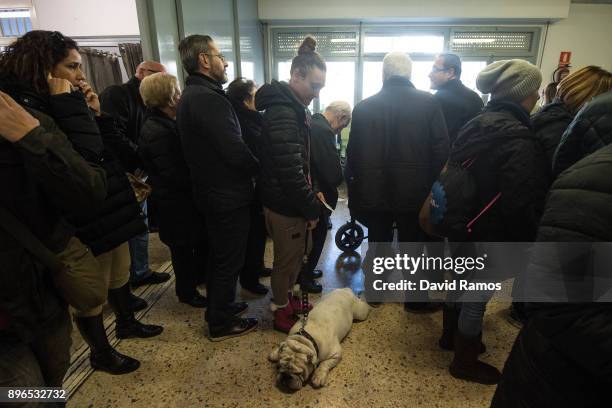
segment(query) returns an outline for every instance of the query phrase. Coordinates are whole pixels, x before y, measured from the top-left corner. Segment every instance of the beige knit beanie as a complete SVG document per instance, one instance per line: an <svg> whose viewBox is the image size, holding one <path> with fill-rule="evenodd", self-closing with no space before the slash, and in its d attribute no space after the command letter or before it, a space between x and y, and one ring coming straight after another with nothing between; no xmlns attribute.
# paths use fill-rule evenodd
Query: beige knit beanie
<svg viewBox="0 0 612 408"><path fill-rule="evenodd" d="M483 69L478 75L476 81L477 88L484 94L491 94L491 100L508 100L520 102L530 95L538 90L542 81L542 75L539 69L534 65L524 60L518 59L502 60L494 62Z"/></svg>

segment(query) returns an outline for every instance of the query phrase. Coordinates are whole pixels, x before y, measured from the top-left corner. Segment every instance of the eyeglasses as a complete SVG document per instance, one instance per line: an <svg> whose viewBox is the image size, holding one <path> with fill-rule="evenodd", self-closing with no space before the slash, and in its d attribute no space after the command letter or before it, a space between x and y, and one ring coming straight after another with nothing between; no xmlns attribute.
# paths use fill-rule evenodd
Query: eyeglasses
<svg viewBox="0 0 612 408"><path fill-rule="evenodd" d="M226 62L226 57L222 54L216 54L202 53L205 55L212 57L219 57L222 62Z"/></svg>
<svg viewBox="0 0 612 408"><path fill-rule="evenodd" d="M154 73L158 73L162 72L162 71L147 69L148 68L143 68L144 71L146 71L150 72L154 74Z"/></svg>

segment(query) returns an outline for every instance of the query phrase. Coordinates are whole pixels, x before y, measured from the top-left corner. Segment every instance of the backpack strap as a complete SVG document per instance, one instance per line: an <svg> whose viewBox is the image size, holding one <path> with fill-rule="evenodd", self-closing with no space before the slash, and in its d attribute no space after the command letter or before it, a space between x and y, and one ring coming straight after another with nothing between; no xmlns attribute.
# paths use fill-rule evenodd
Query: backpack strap
<svg viewBox="0 0 612 408"><path fill-rule="evenodd" d="M487 211L490 209L501 196L501 192L498 192L494 198L488 203L487 204L469 223L468 221L467 228L468 232L472 232L471 226Z"/></svg>

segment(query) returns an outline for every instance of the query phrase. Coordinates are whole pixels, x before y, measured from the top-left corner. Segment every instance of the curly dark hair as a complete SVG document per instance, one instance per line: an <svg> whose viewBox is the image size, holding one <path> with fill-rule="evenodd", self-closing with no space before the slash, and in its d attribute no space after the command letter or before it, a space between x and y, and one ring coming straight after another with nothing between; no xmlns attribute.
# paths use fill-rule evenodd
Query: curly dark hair
<svg viewBox="0 0 612 408"><path fill-rule="evenodd" d="M73 40L57 31L34 30L27 33L9 45L0 55L0 76L8 79L31 84L34 91L40 94L48 94L47 77L52 68L66 57L71 49L79 50L77 43Z"/></svg>

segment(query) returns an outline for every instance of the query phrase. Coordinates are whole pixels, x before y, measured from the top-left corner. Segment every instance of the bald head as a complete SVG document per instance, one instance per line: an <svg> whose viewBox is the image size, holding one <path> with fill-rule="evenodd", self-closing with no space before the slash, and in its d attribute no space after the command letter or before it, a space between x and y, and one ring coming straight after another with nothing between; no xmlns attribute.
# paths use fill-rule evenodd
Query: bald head
<svg viewBox="0 0 612 408"><path fill-rule="evenodd" d="M154 61L143 61L138 65L136 70L135 77L141 80L150 75L160 72L165 73L167 69L161 63Z"/></svg>

